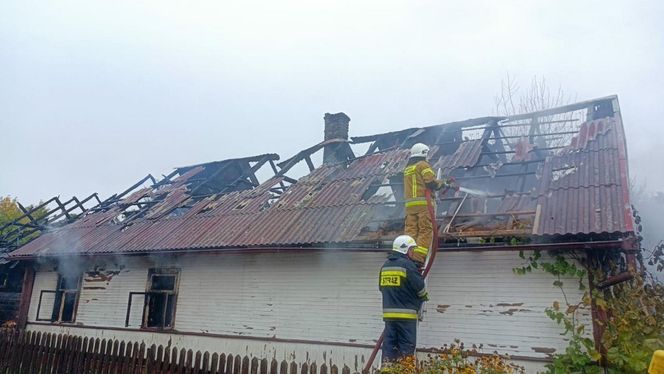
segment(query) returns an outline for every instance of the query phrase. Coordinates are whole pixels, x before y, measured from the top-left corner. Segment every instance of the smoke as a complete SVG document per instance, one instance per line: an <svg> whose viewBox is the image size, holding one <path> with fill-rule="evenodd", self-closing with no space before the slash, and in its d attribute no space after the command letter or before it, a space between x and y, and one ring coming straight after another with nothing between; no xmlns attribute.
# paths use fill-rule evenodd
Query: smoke
<svg viewBox="0 0 664 374"><path fill-rule="evenodd" d="M664 279L662 275L657 273L655 268L647 265L647 260L655 246L664 240L664 192L654 192L650 193L641 191L636 193L633 190L632 196L634 205L638 214L637 227L641 227L640 233L643 238L641 245L644 250L644 257L646 260L646 267L660 280Z"/></svg>

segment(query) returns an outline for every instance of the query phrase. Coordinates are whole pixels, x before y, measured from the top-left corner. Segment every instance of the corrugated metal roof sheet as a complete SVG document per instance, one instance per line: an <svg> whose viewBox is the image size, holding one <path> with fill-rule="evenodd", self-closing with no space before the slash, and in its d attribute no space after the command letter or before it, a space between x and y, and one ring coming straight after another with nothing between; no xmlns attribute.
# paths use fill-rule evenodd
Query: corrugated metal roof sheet
<svg viewBox="0 0 664 374"><path fill-rule="evenodd" d="M534 233L540 235L633 232L633 224L628 192L628 180L624 147L623 129L619 119L608 118L602 120L585 123L581 126L578 136L573 139L570 147L557 156L552 157L544 163L538 208L538 219Z"/></svg>
<svg viewBox="0 0 664 374"><path fill-rule="evenodd" d="M457 168L466 168L476 165L481 155L483 143L481 139L462 142L458 149L452 154L441 157L437 162L432 165L435 169L440 168L446 174Z"/></svg>
<svg viewBox="0 0 664 374"><path fill-rule="evenodd" d="M294 246L331 243L348 243L386 239L381 230L402 218L400 209L388 209L389 204L400 204L401 196L392 196L383 189L371 194L390 177L398 176L405 166L409 152L405 149L394 149L360 157L347 164L323 165L293 184L279 197L270 191L286 179L281 176L274 177L251 190L237 191L220 196L209 196L193 204L187 211L172 215L173 210L188 200L186 181L203 170L200 166L193 167L169 185L137 191L109 210L88 215L67 226L46 233L10 254L15 257L34 255L52 255L64 253L125 253L166 250L266 246ZM626 153L622 126L619 117L583 123L568 147L531 168L528 183L536 185L521 191L506 191L491 213L538 212L530 220L534 235L578 234L632 232L633 228L627 185ZM467 170L472 179L484 172L477 166L483 158L484 144L482 139L463 141L454 153L432 161L434 168L441 168L446 174L454 170ZM116 219L125 207L144 198L153 199L162 195L162 199L149 209L147 214L128 225ZM514 183L491 177L488 182L499 188L526 185L525 181Z"/></svg>

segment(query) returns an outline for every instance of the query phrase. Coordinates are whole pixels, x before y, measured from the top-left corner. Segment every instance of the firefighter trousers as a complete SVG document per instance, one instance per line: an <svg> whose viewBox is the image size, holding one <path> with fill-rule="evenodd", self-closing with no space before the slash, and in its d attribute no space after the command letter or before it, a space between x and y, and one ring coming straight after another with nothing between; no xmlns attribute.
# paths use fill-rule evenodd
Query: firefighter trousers
<svg viewBox="0 0 664 374"><path fill-rule="evenodd" d="M417 329L417 320L392 320L390 321L385 321L385 332L382 350L382 358L383 362L395 361L403 357L415 354Z"/></svg>
<svg viewBox="0 0 664 374"><path fill-rule="evenodd" d="M431 248L433 232L433 226L429 212L426 206L418 207L406 208L405 229L404 228L405 234L411 236L416 241L417 245L426 248Z"/></svg>

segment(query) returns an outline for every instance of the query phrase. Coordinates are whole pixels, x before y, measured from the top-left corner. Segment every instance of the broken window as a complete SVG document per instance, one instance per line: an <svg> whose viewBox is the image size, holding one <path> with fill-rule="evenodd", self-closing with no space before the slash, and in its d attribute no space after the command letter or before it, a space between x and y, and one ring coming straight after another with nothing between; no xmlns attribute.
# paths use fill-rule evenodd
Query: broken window
<svg viewBox="0 0 664 374"><path fill-rule="evenodd" d="M167 269L161 268L159 269L150 269L148 276L148 283L145 298L143 326L149 328L172 329L175 315L175 308L177 296L177 289L179 278L179 269Z"/></svg>
<svg viewBox="0 0 664 374"><path fill-rule="evenodd" d="M77 306L81 283L81 275L66 275L60 274L58 278L58 284L54 294L55 299L54 300L53 309L51 317L51 322L74 322L75 320Z"/></svg>

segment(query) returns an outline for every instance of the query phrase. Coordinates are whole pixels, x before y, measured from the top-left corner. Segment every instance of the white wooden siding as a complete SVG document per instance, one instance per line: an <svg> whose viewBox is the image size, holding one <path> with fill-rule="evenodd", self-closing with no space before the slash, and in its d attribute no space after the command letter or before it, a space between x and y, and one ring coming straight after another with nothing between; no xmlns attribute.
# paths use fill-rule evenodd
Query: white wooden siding
<svg viewBox="0 0 664 374"><path fill-rule="evenodd" d="M181 262L182 270L175 328L185 331L206 331L224 334L318 340L333 342L361 342L370 344L382 327L380 318L381 304L377 284L377 275L384 256L369 253L353 254L316 252L310 253L273 255L257 254L238 256L217 256L212 259L200 257L190 258Z"/></svg>
<svg viewBox="0 0 664 374"><path fill-rule="evenodd" d="M76 323L88 326L100 326L125 327L125 320L127 309L129 292L145 292L149 264L142 261L137 261L124 265L117 265L113 263L104 263L99 266L100 272L111 279L106 280L102 277L95 277L84 273L80 295ZM143 304L143 297L137 296L133 298L130 326L140 327ZM113 275L110 271L119 271L118 275Z"/></svg>
<svg viewBox="0 0 664 374"><path fill-rule="evenodd" d="M45 268L41 271L36 272L28 316L28 321L34 321L38 318L37 314L39 301L42 290L55 290L57 285L58 277L58 273ZM44 293L39 313L41 319L50 318L53 310L54 296L53 294Z"/></svg>
<svg viewBox="0 0 664 374"><path fill-rule="evenodd" d="M427 303L424 321L419 326L420 338L417 344L426 347L433 347L459 339L467 345L483 345L486 352L498 351L512 355L538 358L547 357L547 351L561 352L567 347L567 340L560 334L563 330L545 315L544 310L556 300L565 306L562 291L553 285L553 276L538 270L526 275L514 275L512 269L523 264L516 252L486 252L441 253L437 259L428 281L428 287L432 300ZM563 279L565 292L570 302L578 303L584 294L579 288L578 280ZM587 334L592 334L590 310L580 310L577 316L586 327Z"/></svg>
<svg viewBox="0 0 664 374"><path fill-rule="evenodd" d="M313 252L303 253L189 255L176 257L119 257L122 263L99 261L88 265L88 269L120 272L102 283L86 274L83 281L76 321L76 325L124 328L128 296L130 291L145 292L148 268L156 266L174 266L181 269L175 326L176 331L233 335L239 339L199 338L135 332L136 339L144 339L148 334L157 339L177 339L183 343L219 341L220 348L237 350L226 353L251 353L279 359L294 356L320 360L333 355L352 368L367 357L370 350L311 344L277 343L267 340L271 338L373 345L382 330L380 294L377 285L377 274L385 258L383 253ZM496 351L524 357L545 358L551 350L562 351L567 343L560 327L546 317L544 309L563 297L560 290L552 286L553 278L539 270L524 276L513 275L512 268L522 263L516 252L481 252L443 253L438 255L428 283L431 300L426 306L424 321L420 324L418 346L422 348L436 348L460 338L467 346L483 344L486 352ZM40 289L54 289L57 273L39 271L35 280L30 317L32 322ZM583 294L573 282L564 281L568 300L577 302ZM132 313L130 326L139 326L142 300L137 296ZM581 318L591 334L590 319L587 311ZM245 340L241 337L267 338L264 342ZM132 332L112 333L127 336Z"/></svg>

